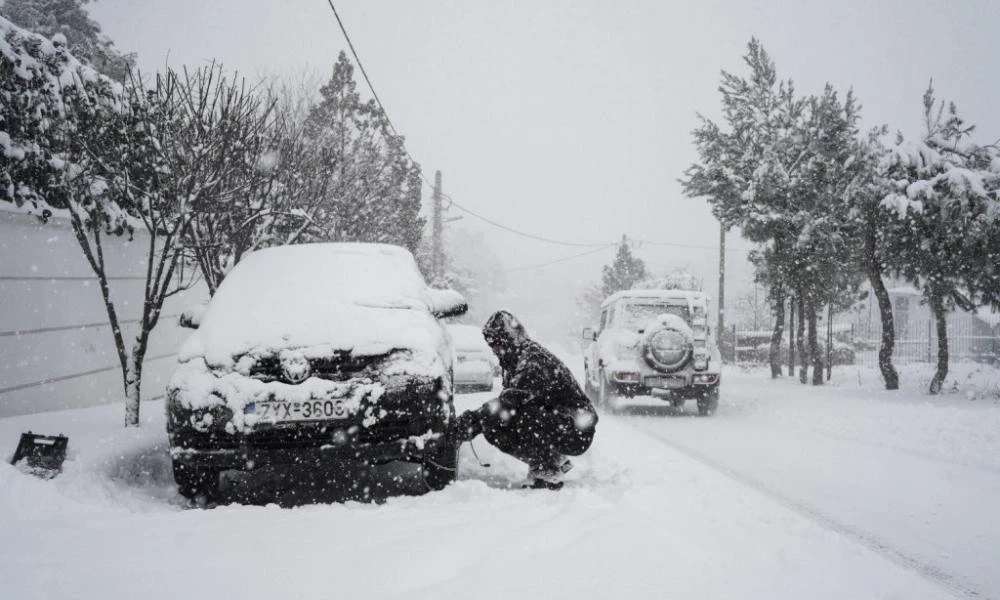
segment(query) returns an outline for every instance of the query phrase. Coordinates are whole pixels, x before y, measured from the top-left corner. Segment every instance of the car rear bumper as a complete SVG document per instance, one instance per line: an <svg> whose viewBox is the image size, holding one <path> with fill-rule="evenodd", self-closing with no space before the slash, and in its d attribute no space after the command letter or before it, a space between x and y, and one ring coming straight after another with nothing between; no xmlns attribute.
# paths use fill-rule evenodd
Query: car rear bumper
<svg viewBox="0 0 1000 600"><path fill-rule="evenodd" d="M612 392L617 395L627 397L655 395L661 395L674 398L695 398L720 385L721 376L716 373L714 381L700 381L691 374L678 373L674 375L679 380L675 387L655 387L642 384L613 381L609 382Z"/></svg>

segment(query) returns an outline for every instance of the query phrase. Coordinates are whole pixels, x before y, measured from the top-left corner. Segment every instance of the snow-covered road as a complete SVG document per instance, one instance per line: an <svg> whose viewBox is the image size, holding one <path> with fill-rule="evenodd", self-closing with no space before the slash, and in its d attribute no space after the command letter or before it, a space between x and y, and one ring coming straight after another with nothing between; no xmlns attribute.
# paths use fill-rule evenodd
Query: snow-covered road
<svg viewBox="0 0 1000 600"><path fill-rule="evenodd" d="M1000 585L998 543L1000 539L1000 522L990 517L1000 499L1000 469L986 461L972 462L941 451L939 438L922 440L912 431L906 443L886 441L870 432L851 430L851 423L866 424L873 419L883 419L887 429L892 427L890 407L842 394L843 390L810 390L803 394L795 383L785 382L772 393L747 384L732 391L739 403L725 405L712 422L634 417L627 422L663 443L668 448L687 457L827 529L839 533L895 563L945 587L961 597L995 597ZM831 427L830 413L837 413L837 427ZM937 414L941 409L915 407Z"/></svg>
<svg viewBox="0 0 1000 600"><path fill-rule="evenodd" d="M171 487L160 405L144 404L145 422L139 430L120 430L120 406L0 419L0 449L13 449L20 430L62 431L70 435L72 451L64 475L46 483L0 464L0 598L332 598L509 598L999 598L1000 584L995 568L1000 531L991 511L1000 501L1000 406L995 399L968 400L957 393L931 402L915 391L894 396L846 378L838 386L816 389L735 370L726 374L724 399L719 414L709 420L675 413L658 404L629 407L602 418L593 450L578 460L561 493L512 490L525 468L476 440L485 469L464 448L459 482L439 493L391 498L382 504L231 505L209 510L186 510ZM461 406L470 408L490 395L461 396Z"/></svg>

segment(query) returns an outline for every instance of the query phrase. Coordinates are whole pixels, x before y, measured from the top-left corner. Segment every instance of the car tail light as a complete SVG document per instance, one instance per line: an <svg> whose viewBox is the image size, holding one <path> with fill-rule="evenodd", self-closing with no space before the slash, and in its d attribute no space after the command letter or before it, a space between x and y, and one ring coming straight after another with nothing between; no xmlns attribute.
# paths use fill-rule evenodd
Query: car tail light
<svg viewBox="0 0 1000 600"><path fill-rule="evenodd" d="M695 371L704 371L708 368L709 360L709 356L707 350L704 345L704 341L700 342L696 340L693 355L692 366Z"/></svg>
<svg viewBox="0 0 1000 600"><path fill-rule="evenodd" d="M612 372L612 376L616 381L624 383L640 383L640 374L636 372L620 371Z"/></svg>
<svg viewBox="0 0 1000 600"><path fill-rule="evenodd" d="M696 374L694 377L694 381L697 383L710 384L715 383L718 379L718 374Z"/></svg>

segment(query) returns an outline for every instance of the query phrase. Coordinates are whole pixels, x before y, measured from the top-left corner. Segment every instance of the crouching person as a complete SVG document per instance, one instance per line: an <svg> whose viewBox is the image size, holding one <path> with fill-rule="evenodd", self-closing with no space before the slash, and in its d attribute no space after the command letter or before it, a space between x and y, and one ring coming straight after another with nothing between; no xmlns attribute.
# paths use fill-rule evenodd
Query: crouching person
<svg viewBox="0 0 1000 600"><path fill-rule="evenodd" d="M490 317L483 330L483 336L499 359L503 373L503 390L499 397L474 410L463 413L455 422L453 434L457 440L467 441L481 433L489 442L500 450L526 463L530 467L524 488L560 489L563 484L562 478L573 466L567 457L581 455L591 446L598 418L596 411L566 366L550 352L528 337L523 327L510 312L500 311Z"/></svg>

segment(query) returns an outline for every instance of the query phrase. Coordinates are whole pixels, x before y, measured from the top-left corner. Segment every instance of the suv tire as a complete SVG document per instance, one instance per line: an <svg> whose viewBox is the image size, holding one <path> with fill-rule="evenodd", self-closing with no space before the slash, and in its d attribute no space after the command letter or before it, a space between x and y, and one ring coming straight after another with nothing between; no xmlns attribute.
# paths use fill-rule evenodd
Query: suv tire
<svg viewBox="0 0 1000 600"><path fill-rule="evenodd" d="M596 400L597 398L594 387L591 383L589 374L587 371L585 365L584 376L584 393L590 400L596 404Z"/></svg>
<svg viewBox="0 0 1000 600"><path fill-rule="evenodd" d="M710 416L716 412L719 400L719 386L717 385L702 394L697 400L698 411L701 416Z"/></svg>
<svg viewBox="0 0 1000 600"><path fill-rule="evenodd" d="M614 412L615 403L614 402L615 394L609 389L610 385L608 381L605 373L602 368L599 375L599 386L597 395L598 399L597 404L601 407L609 412Z"/></svg>

